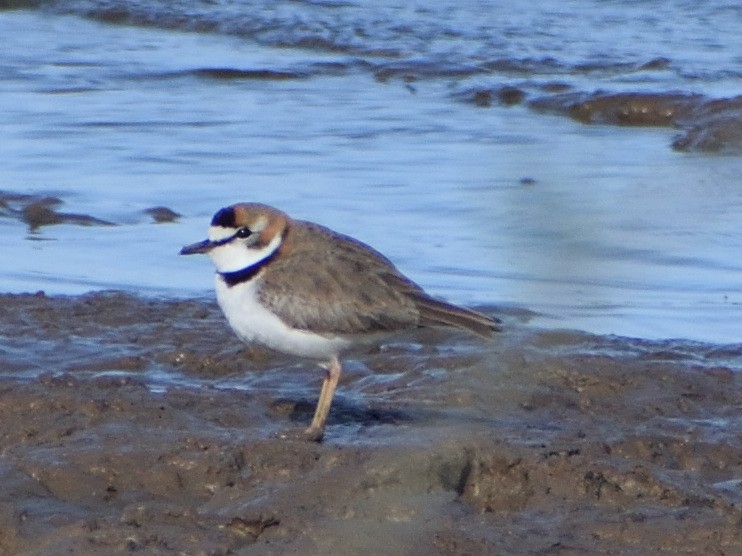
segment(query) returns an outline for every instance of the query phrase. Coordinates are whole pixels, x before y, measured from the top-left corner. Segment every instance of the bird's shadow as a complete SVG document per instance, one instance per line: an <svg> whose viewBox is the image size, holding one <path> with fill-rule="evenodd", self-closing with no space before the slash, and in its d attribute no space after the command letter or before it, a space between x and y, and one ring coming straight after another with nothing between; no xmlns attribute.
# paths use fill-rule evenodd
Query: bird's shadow
<svg viewBox="0 0 742 556"><path fill-rule="evenodd" d="M327 423L329 426L336 425L351 425L363 427L386 424L399 424L412 421L414 417L413 413L389 408L371 407L365 406L356 400L346 400L341 397L337 397L333 402ZM285 415L291 422L300 423L310 423L315 410L316 401L312 400L285 397L276 399L271 408Z"/></svg>

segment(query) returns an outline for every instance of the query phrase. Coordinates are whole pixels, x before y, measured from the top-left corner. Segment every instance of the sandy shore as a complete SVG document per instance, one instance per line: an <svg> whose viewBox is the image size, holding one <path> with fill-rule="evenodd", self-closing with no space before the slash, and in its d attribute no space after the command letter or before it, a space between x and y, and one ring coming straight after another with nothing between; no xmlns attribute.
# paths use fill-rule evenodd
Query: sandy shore
<svg viewBox="0 0 742 556"><path fill-rule="evenodd" d="M568 332L533 330L514 316L492 344L449 331L422 331L349 356L323 445L274 439L273 432L308 423L322 375L313 365L241 346L226 328L218 309L211 302L146 300L123 294L97 294L80 297L2 296L0 307L0 548L2 554L437 554L544 554L647 553L742 554L742 374L738 371L742 348L682 342L649 342Z"/></svg>

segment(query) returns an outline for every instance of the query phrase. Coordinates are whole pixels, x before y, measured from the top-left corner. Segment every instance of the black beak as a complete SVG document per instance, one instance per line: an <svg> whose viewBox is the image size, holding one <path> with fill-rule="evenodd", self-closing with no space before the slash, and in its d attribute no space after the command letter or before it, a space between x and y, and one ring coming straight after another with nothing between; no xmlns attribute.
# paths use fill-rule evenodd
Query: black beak
<svg viewBox="0 0 742 556"><path fill-rule="evenodd" d="M209 252L213 248L220 244L207 239L200 242L196 243L183 247L180 251L180 255L204 254Z"/></svg>

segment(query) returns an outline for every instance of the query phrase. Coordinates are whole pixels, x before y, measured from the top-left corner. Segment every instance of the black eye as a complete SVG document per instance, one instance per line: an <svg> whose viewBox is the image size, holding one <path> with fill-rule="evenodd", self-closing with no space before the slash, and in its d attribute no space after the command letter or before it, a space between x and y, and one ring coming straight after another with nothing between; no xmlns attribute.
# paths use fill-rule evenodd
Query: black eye
<svg viewBox="0 0 742 556"><path fill-rule="evenodd" d="M235 237L240 238L245 238L249 237L252 233L251 230L246 227L242 227L236 232Z"/></svg>

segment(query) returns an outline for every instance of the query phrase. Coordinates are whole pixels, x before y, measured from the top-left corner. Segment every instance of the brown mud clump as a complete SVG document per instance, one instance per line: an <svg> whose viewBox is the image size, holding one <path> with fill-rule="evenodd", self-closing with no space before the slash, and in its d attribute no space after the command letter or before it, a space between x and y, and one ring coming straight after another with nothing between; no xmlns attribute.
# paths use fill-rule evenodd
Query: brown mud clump
<svg viewBox="0 0 742 556"><path fill-rule="evenodd" d="M700 95L633 93L610 94L600 93L589 94L574 92L538 98L531 101L529 106L538 111L564 114L578 121L588 124L608 124L626 126L673 126L682 118L687 118L703 99Z"/></svg>
<svg viewBox="0 0 742 556"><path fill-rule="evenodd" d="M720 99L710 99L700 94L651 93L587 93L568 90L569 86L559 83L537 86L541 93L545 91L551 94L530 99L526 104L534 111L564 115L582 123L625 126L670 127L681 130L672 143L673 148L680 151L696 151L728 155L742 155L742 96ZM528 94L528 88L507 85L499 87L481 87L462 91L454 95L458 100L470 103L482 108L488 108L494 105L509 106L524 103Z"/></svg>
<svg viewBox="0 0 742 556"><path fill-rule="evenodd" d="M562 113L585 124L605 124L625 126L646 126L675 127L681 129L681 134L673 141L673 148L685 151L700 151L734 155L742 153L742 97L712 100L700 95L692 95L657 93L586 94L582 93L568 93L531 100L530 105L533 109L546 112Z"/></svg>
<svg viewBox="0 0 742 556"><path fill-rule="evenodd" d="M115 226L115 223L85 214L62 212L58 209L65 203L62 199L54 196L46 196L0 191L0 216L16 219L26 224L30 232L37 232L41 227L64 224L69 224L81 226ZM180 219L181 215L168 207L160 206L154 206L141 212L150 217L155 224L176 222Z"/></svg>
<svg viewBox="0 0 742 556"><path fill-rule="evenodd" d="M467 91L459 96L464 100L470 102L480 107L489 107L495 104L503 106L513 106L522 103L526 96L526 92L517 87L509 86L504 86L497 88L480 88Z"/></svg>
<svg viewBox="0 0 742 556"><path fill-rule="evenodd" d="M45 200L40 202L34 202L27 205L21 211L23 221L28 225L30 230L33 231L43 226L62 224L71 224L83 226L113 226L113 223L83 214L58 212L54 207L62 202L56 200L50 203Z"/></svg>
<svg viewBox="0 0 742 556"><path fill-rule="evenodd" d="M200 68L187 72L199 77L223 80L292 80L306 78L305 74L296 72L266 69L246 69L228 68Z"/></svg>
<svg viewBox="0 0 742 556"><path fill-rule="evenodd" d="M32 232L44 226L63 224L71 224L83 226L112 226L116 224L85 214L60 212L58 208L64 203L61 199L51 196L42 196L26 194L20 194L0 191L0 212L3 216L15 218L25 223Z"/></svg>
<svg viewBox="0 0 742 556"><path fill-rule="evenodd" d="M155 223L173 223L178 221L182 215L165 206L157 206L145 210L144 213L150 216Z"/></svg>
<svg viewBox="0 0 742 556"><path fill-rule="evenodd" d="M153 554L535 554L653 553L742 554L742 410L740 403L742 345L717 346L679 341L652 342L571 332L530 331L509 316L506 330L488 343L448 330L425 330L349 354L323 444L276 439L274 432L308 422L322 371L310 364L241 345L229 332L214 302L144 299L119 293L53 298L41 295L2 295L0 306L0 554L112 554L134 552Z"/></svg>
<svg viewBox="0 0 742 556"><path fill-rule="evenodd" d="M698 108L687 122L681 122L684 131L673 141L673 147L678 150L685 151L698 151L727 154L742 154L742 95L731 99L717 100L706 102Z"/></svg>

